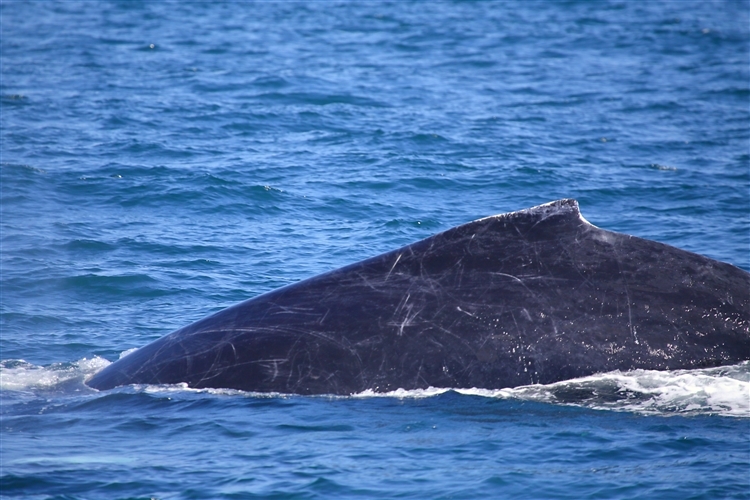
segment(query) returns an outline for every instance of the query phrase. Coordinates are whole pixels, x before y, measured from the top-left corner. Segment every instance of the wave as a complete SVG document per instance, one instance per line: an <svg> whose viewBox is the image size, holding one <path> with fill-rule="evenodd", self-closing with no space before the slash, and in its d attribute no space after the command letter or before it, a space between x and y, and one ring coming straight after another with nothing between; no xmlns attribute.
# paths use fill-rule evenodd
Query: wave
<svg viewBox="0 0 750 500"><path fill-rule="evenodd" d="M644 414L667 415L675 414L692 415L714 415L750 418L750 360L739 364L706 369L664 371L648 370L615 371L543 385L539 384L495 390L480 389L434 388L407 391L402 389L381 394L366 390L356 397L383 397L416 398L432 397L450 391L462 394L494 398L515 399L548 403L583 406L594 409L628 411Z"/></svg>
<svg viewBox="0 0 750 500"><path fill-rule="evenodd" d="M430 388L411 390L400 389L384 393L368 390L349 396L324 396L338 398L385 398L414 399L435 397L452 391L467 396L519 400L555 404L579 406L599 410L625 411L651 415L713 415L729 417L750 418L750 360L738 364L704 369L664 371L648 370L615 371L544 385L539 384L494 390L474 388ZM67 363L56 363L46 366L37 366L22 360L0 360L0 390L16 392L51 392L64 393L71 391L78 393L84 388L92 393L98 392L82 384L86 379L110 364L105 358L95 357ZM134 386L136 391L149 393L174 392L191 392L221 395L238 395L246 397L291 397L287 394L271 393L256 393L225 389L191 389L185 384L172 385ZM123 357L133 350L121 353Z"/></svg>

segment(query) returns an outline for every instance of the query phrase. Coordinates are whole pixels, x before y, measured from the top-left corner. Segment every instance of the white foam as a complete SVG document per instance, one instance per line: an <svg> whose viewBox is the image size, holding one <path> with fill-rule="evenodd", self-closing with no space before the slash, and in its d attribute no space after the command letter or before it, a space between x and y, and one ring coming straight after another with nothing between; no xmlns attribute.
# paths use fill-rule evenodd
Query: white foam
<svg viewBox="0 0 750 500"><path fill-rule="evenodd" d="M736 365L706 369L666 371L642 370L616 371L545 385L533 385L495 390L472 388L448 388L432 387L414 390L399 389L385 393L368 390L349 396L323 395L329 398L379 398L418 399L435 397L450 391L470 396L531 401L556 404L583 406L594 409L624 411L660 415L716 415L732 417L750 418L750 360ZM43 391L59 389L70 383L80 383L110 364L106 359L97 356L70 363L56 363L46 366L37 366L22 360L0 361L0 391ZM191 389L185 384L135 386L135 390L150 393L201 393L219 396L233 396L275 398L296 397L288 394L248 392L230 389ZM133 350L124 352L123 357Z"/></svg>
<svg viewBox="0 0 750 500"><path fill-rule="evenodd" d="M415 390L400 389L384 393L378 393L368 390L353 397L365 397L425 398L436 396L452 390L461 394L491 398L514 399L540 402L582 406L591 408L663 415L686 414L708 414L735 417L750 418L750 361L735 365L716 368L693 370L660 371L650 370L616 371L545 385L534 385L495 390L473 388L467 389L430 388Z"/></svg>
<svg viewBox="0 0 750 500"><path fill-rule="evenodd" d="M607 383L615 385L623 398L619 400L609 401L592 401L591 407L619 409L644 413L683 413L717 414L727 416L750 418L750 362L738 365L716 369L666 372L646 370L637 370L629 372L613 372L599 376L598 384Z"/></svg>
<svg viewBox="0 0 750 500"><path fill-rule="evenodd" d="M120 354L118 359L121 359L137 351L140 348L133 348L126 350L121 353Z"/></svg>
<svg viewBox="0 0 750 500"><path fill-rule="evenodd" d="M450 388L442 388L430 387L425 389L407 390L402 388L393 391L385 392L376 392L370 389L364 391L360 393L352 395L351 397L360 398L385 397L400 398L410 398L417 399L433 397L442 394L451 390Z"/></svg>
<svg viewBox="0 0 750 500"><path fill-rule="evenodd" d="M263 398L280 398L303 397L299 395L275 392L255 392L224 388L190 388L187 383L178 383L176 384L136 384L132 386L136 391L143 392L148 394L161 395L169 397L175 394L183 393L188 394L207 394L217 396Z"/></svg>
<svg viewBox="0 0 750 500"><path fill-rule="evenodd" d="M42 390L50 390L69 382L78 380L82 381L110 364L106 359L97 356L92 358L84 358L78 361L70 363L56 363L46 366L37 366L22 360L6 360L0 362L0 390L17 391Z"/></svg>

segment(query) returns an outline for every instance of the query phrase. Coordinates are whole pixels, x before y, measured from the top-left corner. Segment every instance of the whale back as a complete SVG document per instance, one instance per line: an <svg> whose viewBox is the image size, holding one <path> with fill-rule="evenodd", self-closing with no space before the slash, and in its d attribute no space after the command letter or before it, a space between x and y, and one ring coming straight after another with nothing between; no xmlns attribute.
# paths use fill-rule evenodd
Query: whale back
<svg viewBox="0 0 750 500"><path fill-rule="evenodd" d="M106 389L128 384L186 384L191 387L231 388L250 391L307 394L351 394L370 389L377 392L434 387L497 389L537 383L549 383L611 370L650 369L684 369L732 364L750 359L750 274L731 265L656 242L600 229L584 220L575 200L565 199L525 210L480 219L451 229L402 248L272 291L228 308L174 332L109 365L86 383L93 388Z"/></svg>

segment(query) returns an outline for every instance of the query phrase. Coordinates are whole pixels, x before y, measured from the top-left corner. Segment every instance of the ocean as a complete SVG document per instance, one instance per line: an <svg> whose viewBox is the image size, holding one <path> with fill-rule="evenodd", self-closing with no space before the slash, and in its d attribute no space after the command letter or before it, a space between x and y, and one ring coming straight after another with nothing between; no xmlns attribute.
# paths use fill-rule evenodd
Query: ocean
<svg viewBox="0 0 750 500"><path fill-rule="evenodd" d="M461 499L689 499L750 498L750 363L702 370L613 372L565 382L498 390L443 388L334 396L303 396L192 389L182 386L129 386L98 393L83 381L127 352L237 302L416 241L462 223L563 198L578 199L583 216L597 226L669 244L750 270L750 3L746 1L306 1L207 2L1 0L0 11L0 497L38 499L289 499L366 498Z"/></svg>

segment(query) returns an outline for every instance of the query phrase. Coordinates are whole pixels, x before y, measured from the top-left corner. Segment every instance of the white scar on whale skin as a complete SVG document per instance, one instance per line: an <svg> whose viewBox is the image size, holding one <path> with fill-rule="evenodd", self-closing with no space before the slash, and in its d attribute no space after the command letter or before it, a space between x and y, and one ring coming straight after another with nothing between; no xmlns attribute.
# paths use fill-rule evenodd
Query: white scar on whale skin
<svg viewBox="0 0 750 500"><path fill-rule="evenodd" d="M387 275L386 276L384 281L387 281L391 274L394 268L395 268L402 256L402 254L399 254L398 256L391 267Z"/></svg>

